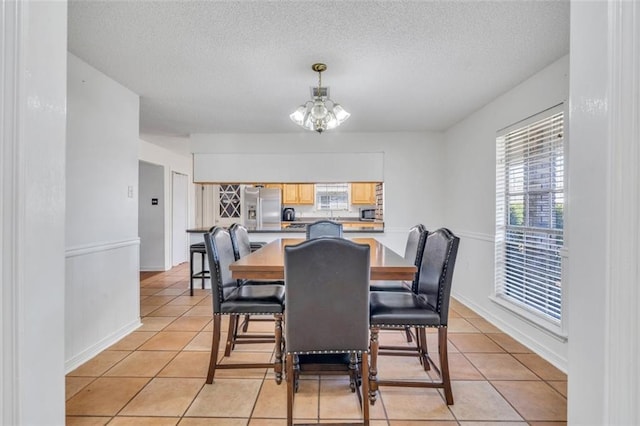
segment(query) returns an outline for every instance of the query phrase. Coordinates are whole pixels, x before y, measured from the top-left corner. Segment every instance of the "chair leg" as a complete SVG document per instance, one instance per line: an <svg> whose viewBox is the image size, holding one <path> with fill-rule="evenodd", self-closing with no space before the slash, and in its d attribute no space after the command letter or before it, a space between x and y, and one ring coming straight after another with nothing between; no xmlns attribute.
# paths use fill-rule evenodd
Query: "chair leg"
<svg viewBox="0 0 640 426"><path fill-rule="evenodd" d="M352 392L356 392L359 385L358 380L359 382L358 371L358 357L355 352L350 354L349 364L348 369L349 367L350 384L350 388ZM359 392L358 394L359 399L361 399Z"/></svg>
<svg viewBox="0 0 640 426"><path fill-rule="evenodd" d="M438 329L439 339L439 348L440 366L443 386L447 405L453 405L454 403L450 379L448 360L447 337L447 327L442 327Z"/></svg>
<svg viewBox="0 0 640 426"><path fill-rule="evenodd" d="M363 396L362 401L363 422L364 426L369 426L370 423L369 418L369 402L366 397L367 394L369 394L369 382L366 378L362 382L362 390ZM368 355L366 352L362 354L361 364L362 372L362 377L367 378L369 374Z"/></svg>
<svg viewBox="0 0 640 426"><path fill-rule="evenodd" d="M377 383L377 362L379 342L378 339L379 331L379 327L372 327L370 330L370 341L371 363L368 376L364 376L364 371L363 373L363 377L368 377L368 382L367 387L369 388L368 392L370 404L374 405L376 401L376 392L378 388ZM364 391L364 385L363 387L363 393Z"/></svg>
<svg viewBox="0 0 640 426"><path fill-rule="evenodd" d="M299 359L299 355L295 354L293 357L293 365L294 389L294 393L297 393L299 389L300 367Z"/></svg>
<svg viewBox="0 0 640 426"><path fill-rule="evenodd" d="M406 328L405 326L405 331L407 342L410 343L413 341L411 332L411 328L407 326Z"/></svg>
<svg viewBox="0 0 640 426"><path fill-rule="evenodd" d="M424 370L428 372L431 368L429 361L428 347L427 344L426 331L424 327L417 329L419 335L418 344L418 349L420 361L423 365Z"/></svg>
<svg viewBox="0 0 640 426"><path fill-rule="evenodd" d="M213 315L213 333L211 353L208 373L206 381L207 384L212 384L214 378L217 362L221 330L220 332L221 324L221 317L218 315Z"/></svg>
<svg viewBox="0 0 640 426"><path fill-rule="evenodd" d="M250 319L250 315L245 315L243 324L242 331L246 333L248 329Z"/></svg>
<svg viewBox="0 0 640 426"><path fill-rule="evenodd" d="M293 368L294 360L293 361L294 355L289 353L286 358L286 365L287 399L287 426L293 426L293 414L294 390L294 386L296 379Z"/></svg>
<svg viewBox="0 0 640 426"><path fill-rule="evenodd" d="M227 338L225 348L224 356L226 357L230 356L232 350L234 345L236 336L235 331L237 329L238 315L229 315L229 324Z"/></svg>
<svg viewBox="0 0 640 426"><path fill-rule="evenodd" d="M282 354L282 326L283 314L274 314L275 320L275 365L274 367L276 383L279 384L282 382L282 361L283 363Z"/></svg>

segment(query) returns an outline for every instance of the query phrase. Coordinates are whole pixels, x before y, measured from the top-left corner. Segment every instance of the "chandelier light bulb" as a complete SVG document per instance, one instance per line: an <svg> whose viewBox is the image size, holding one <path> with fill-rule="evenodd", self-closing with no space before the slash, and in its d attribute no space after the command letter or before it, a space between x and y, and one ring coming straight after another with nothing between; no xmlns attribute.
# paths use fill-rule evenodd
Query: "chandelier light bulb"
<svg viewBox="0 0 640 426"><path fill-rule="evenodd" d="M317 120L320 119L320 120L324 119L327 115L329 111L322 100L318 99L314 102L311 112L312 117Z"/></svg>
<svg viewBox="0 0 640 426"><path fill-rule="evenodd" d="M292 121L298 125L308 130L320 133L324 131L336 128L349 118L350 114L339 104L329 98L329 87L322 87L322 77L321 73L327 69L326 64L317 63L312 65L312 70L318 73L318 84L317 88L312 88L312 99L299 107L289 116Z"/></svg>

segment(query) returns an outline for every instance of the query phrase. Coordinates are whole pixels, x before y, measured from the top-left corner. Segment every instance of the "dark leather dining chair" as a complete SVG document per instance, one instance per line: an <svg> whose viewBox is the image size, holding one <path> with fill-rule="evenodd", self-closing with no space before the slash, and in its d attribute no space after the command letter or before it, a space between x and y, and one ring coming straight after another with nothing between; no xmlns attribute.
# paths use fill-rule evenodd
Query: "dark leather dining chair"
<svg viewBox="0 0 640 426"><path fill-rule="evenodd" d="M306 238L310 239L328 236L329 237L343 237L343 224L328 220L320 220L306 226Z"/></svg>
<svg viewBox="0 0 640 426"><path fill-rule="evenodd" d="M306 355L323 355L350 354L354 370L350 380L357 386L360 377L364 377L362 388L364 398L360 397L365 425L369 425L368 379L369 289L370 249L368 245L359 244L340 238L319 238L305 241L297 245L285 247L285 289L287 305L285 312L285 341L287 393L287 413L288 425L292 425L294 394L300 369L296 360Z"/></svg>
<svg viewBox="0 0 640 426"><path fill-rule="evenodd" d="M404 258L410 261L418 268L413 280L411 282L394 280L383 280L372 281L370 291L394 291L409 292L414 290L418 284L421 260L423 256L425 243L428 232L422 223L412 227L409 231L405 247ZM413 342L411 330L408 326L405 331L407 342ZM391 346L387 346L383 349L388 349L392 350L397 348Z"/></svg>
<svg viewBox="0 0 640 426"><path fill-rule="evenodd" d="M227 339L228 339L225 351L225 356L229 356L236 343L241 343L248 340L252 340L261 337L250 334L239 334L238 330L240 327L243 333L248 332L249 321L272 321L271 319L258 317L251 318L251 315L245 315L242 325L239 325L239 315L234 315L229 319L235 323L231 324L229 329L233 328L233 333L228 333ZM234 223L228 228L233 247L235 260L237 260L248 255L255 250L252 247L247 229L242 225L238 223ZM280 280L275 281L269 280L238 280L238 285L249 283L258 285L262 284L279 285L284 285L284 281Z"/></svg>
<svg viewBox="0 0 640 426"><path fill-rule="evenodd" d="M419 269L422 259L424 251L424 247L428 232L422 223L410 228L407 238L403 257L407 260L412 262L418 269L412 282L394 280L384 281L381 280L371 281L370 291L399 291L408 292L413 290L417 285L419 277Z"/></svg>
<svg viewBox="0 0 640 426"><path fill-rule="evenodd" d="M429 234L426 240L424 253L420 269L420 277L417 287L411 292L372 292L370 300L371 345L370 396L371 404L375 402L378 386L401 386L443 388L447 405L453 404L453 396L451 388L448 362L447 335L448 313L453 273L460 239L444 227ZM417 354L425 370L433 368L440 377L440 382L425 381L377 380L377 373L379 345L378 339L379 329L387 327L414 327L419 330L418 349ZM438 348L440 368L435 365L427 350L425 327L438 328Z"/></svg>
<svg viewBox="0 0 640 426"><path fill-rule="evenodd" d="M280 285L258 285L247 283L239 286L238 281L232 278L229 266L235 259L232 243L228 230L221 228L215 228L212 232L204 235L205 244L212 276L213 330L212 346L208 373L206 383L211 384L214 378L216 369L241 368L265 368L274 367L276 382L280 383L282 379L282 319L284 308L284 287ZM251 343L275 343L275 359L274 363L224 364L219 362L218 356L221 333L221 319L223 315L272 315L275 319L274 336L266 336L261 339L252 340Z"/></svg>

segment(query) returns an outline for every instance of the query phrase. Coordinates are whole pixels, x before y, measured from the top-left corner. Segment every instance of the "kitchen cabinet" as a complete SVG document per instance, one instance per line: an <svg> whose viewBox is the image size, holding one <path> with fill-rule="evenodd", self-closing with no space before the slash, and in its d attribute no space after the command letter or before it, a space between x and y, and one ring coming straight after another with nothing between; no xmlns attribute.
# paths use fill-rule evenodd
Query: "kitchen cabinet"
<svg viewBox="0 0 640 426"><path fill-rule="evenodd" d="M315 191L314 184L282 184L282 203L286 205L293 204L315 204Z"/></svg>
<svg viewBox="0 0 640 426"><path fill-rule="evenodd" d="M376 205L376 183L351 183L351 204Z"/></svg>
<svg viewBox="0 0 640 426"><path fill-rule="evenodd" d="M298 196L299 204L315 204L315 184L298 184Z"/></svg>

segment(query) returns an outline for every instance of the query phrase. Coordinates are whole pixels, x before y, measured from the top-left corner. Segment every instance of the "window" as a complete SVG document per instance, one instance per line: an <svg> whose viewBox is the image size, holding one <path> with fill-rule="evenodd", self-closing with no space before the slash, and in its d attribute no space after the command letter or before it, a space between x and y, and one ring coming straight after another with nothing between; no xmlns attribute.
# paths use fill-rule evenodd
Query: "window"
<svg viewBox="0 0 640 426"><path fill-rule="evenodd" d="M349 185L346 183L335 183L331 184L316 184L316 206L317 210L348 210L349 206Z"/></svg>
<svg viewBox="0 0 640 426"><path fill-rule="evenodd" d="M496 207L496 248L495 252L496 284L496 297L505 300L559 325L562 315L562 261L560 253L563 246L563 239L565 195L564 174L565 168L563 114L561 105L530 119L526 125L521 123L506 130L497 136Z"/></svg>

